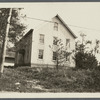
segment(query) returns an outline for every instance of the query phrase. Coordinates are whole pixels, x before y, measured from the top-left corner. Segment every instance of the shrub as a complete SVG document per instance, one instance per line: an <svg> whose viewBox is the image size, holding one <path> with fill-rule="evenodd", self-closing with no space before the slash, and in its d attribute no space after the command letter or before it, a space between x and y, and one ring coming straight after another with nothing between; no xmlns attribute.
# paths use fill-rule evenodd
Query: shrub
<svg viewBox="0 0 100 100"><path fill-rule="evenodd" d="M96 58L93 54L89 53L79 52L78 51L75 55L76 68L81 69L93 69L97 67L98 66L98 62Z"/></svg>
<svg viewBox="0 0 100 100"><path fill-rule="evenodd" d="M100 70L96 69L91 69L93 70L87 69L78 69L70 68L65 70L66 76L63 75L63 70L61 69L57 72L55 69L45 68L40 71L36 71L35 69L11 69L5 68L3 76L0 79L0 91L9 91L32 92L43 92L44 90L36 90L33 88L30 87L35 84L27 81L35 81L37 82L36 85L42 85L45 90L45 88L49 91L54 92L100 92ZM15 82L19 82L21 87L20 88L19 90L16 90Z"/></svg>

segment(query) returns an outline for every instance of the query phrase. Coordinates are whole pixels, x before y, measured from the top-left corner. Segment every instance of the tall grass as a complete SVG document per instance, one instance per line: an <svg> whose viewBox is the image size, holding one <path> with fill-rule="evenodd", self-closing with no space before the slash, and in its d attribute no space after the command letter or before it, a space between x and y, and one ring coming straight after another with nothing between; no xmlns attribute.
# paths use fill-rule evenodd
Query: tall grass
<svg viewBox="0 0 100 100"><path fill-rule="evenodd" d="M30 88L26 88L30 85L26 82L29 80L38 80L37 84L42 86L50 92L100 92L100 70L98 69L93 70L87 69L78 69L72 68L66 69L64 72L61 68L57 73L56 69L45 68L41 70L37 70L33 68L34 69L24 68L25 69L21 68L11 69L5 68L3 76L0 79L0 91L10 91L27 92L44 92L41 90L37 90ZM18 90L16 90L15 82L19 82L21 85L20 89Z"/></svg>

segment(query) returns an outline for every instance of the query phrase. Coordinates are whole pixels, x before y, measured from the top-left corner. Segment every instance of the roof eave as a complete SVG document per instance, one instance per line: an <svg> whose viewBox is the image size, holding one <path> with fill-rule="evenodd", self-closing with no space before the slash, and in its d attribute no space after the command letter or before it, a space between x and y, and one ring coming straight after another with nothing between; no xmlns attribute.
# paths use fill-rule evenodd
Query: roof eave
<svg viewBox="0 0 100 100"><path fill-rule="evenodd" d="M76 40L77 37L68 26L62 19L58 14L54 17L57 17L67 29Z"/></svg>
<svg viewBox="0 0 100 100"><path fill-rule="evenodd" d="M16 43L16 45L19 44L22 39L26 37L31 33L35 30L34 29L30 29L20 40Z"/></svg>

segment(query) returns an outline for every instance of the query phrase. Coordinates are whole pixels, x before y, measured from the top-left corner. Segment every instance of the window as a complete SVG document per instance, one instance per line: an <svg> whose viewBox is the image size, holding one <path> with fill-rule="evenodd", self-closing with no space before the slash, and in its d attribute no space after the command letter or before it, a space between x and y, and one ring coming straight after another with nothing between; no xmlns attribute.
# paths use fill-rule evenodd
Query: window
<svg viewBox="0 0 100 100"><path fill-rule="evenodd" d="M66 39L66 46L69 47L70 47L70 39Z"/></svg>
<svg viewBox="0 0 100 100"><path fill-rule="evenodd" d="M40 34L40 40L39 38L40 43L44 43L44 35L42 34Z"/></svg>
<svg viewBox="0 0 100 100"><path fill-rule="evenodd" d="M56 21L54 24L54 30L57 31L58 31L58 23Z"/></svg>
<svg viewBox="0 0 100 100"><path fill-rule="evenodd" d="M58 53L54 52L53 53L53 60L56 60L57 59L57 55L56 54Z"/></svg>
<svg viewBox="0 0 100 100"><path fill-rule="evenodd" d="M43 52L45 51L40 49L39 52L38 58L41 59L43 59Z"/></svg>
<svg viewBox="0 0 100 100"><path fill-rule="evenodd" d="M57 37L53 37L53 44L56 45L57 45Z"/></svg>
<svg viewBox="0 0 100 100"><path fill-rule="evenodd" d="M70 61L70 57L68 56L66 56L66 61L70 62L68 61Z"/></svg>

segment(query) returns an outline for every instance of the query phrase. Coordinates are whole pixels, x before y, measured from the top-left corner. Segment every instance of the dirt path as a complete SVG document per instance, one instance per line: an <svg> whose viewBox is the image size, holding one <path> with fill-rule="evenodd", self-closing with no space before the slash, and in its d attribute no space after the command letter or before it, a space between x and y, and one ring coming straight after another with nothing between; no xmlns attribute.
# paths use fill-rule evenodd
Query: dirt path
<svg viewBox="0 0 100 100"><path fill-rule="evenodd" d="M49 92L49 89L45 89L43 86L38 84L40 81L33 79L35 80L29 81L26 82L28 83L27 86L28 88L32 88L34 90L38 90L42 92L42 91L45 92Z"/></svg>
<svg viewBox="0 0 100 100"><path fill-rule="evenodd" d="M45 89L43 86L38 84L40 81L33 79L35 80L26 80L20 83L21 82L17 82L15 83L15 87L14 91L9 91L3 90L5 91L0 91L2 93L33 93L31 92L35 93L44 92L49 92L49 89Z"/></svg>
<svg viewBox="0 0 100 100"><path fill-rule="evenodd" d="M45 88L41 85L39 85L40 81L35 79L31 80L25 80L21 82L16 82L15 85L15 92L27 92L31 93L31 92L35 93L40 92L49 92L50 90ZM3 92L4 92L4 91L3 90ZM5 92L6 92L6 91L5 90Z"/></svg>

